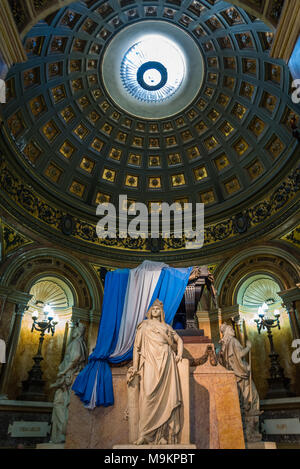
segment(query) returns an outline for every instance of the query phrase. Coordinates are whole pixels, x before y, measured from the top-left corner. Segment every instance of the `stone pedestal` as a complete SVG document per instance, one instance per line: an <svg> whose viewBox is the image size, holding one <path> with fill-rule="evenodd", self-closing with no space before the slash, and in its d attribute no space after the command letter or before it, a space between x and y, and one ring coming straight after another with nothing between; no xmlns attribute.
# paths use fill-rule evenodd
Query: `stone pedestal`
<svg viewBox="0 0 300 469"><path fill-rule="evenodd" d="M260 402L263 413L261 417L261 425L264 436L264 440L268 442L276 442L278 449L287 449L300 448L300 397L293 397L291 398L285 398L265 400Z"/></svg>
<svg viewBox="0 0 300 469"><path fill-rule="evenodd" d="M173 450L183 450L187 449L189 450L193 449L197 449L196 445L181 444L169 445L137 445L130 444L126 445L117 445L113 446L113 449L126 450L130 449L131 450L139 450L137 449L144 450L154 450L152 449L160 450L164 449Z"/></svg>
<svg viewBox="0 0 300 469"><path fill-rule="evenodd" d="M129 432L127 405L127 385L126 380L127 366L112 368L113 385L115 402L113 406L106 407L98 407L93 410L88 410L76 395L72 391L71 395L69 409L69 415L66 436L65 449L112 449L113 445L122 444L128 440Z"/></svg>
<svg viewBox="0 0 300 469"><path fill-rule="evenodd" d="M245 445L236 378L233 372L227 370L220 365L212 366L208 360L205 364L195 367L190 367L190 397L191 407L190 411L191 433L191 442L196 444L198 449L245 449ZM184 356L194 360L204 355L208 345L204 343L187 343L185 340L185 351Z"/></svg>
<svg viewBox="0 0 300 469"><path fill-rule="evenodd" d="M0 447L15 449L22 444L24 448L32 448L39 444L44 444L50 440L51 416L53 408L53 404L48 402L24 401L3 399L5 400L0 400Z"/></svg>
<svg viewBox="0 0 300 469"><path fill-rule="evenodd" d="M246 443L246 449L257 449L261 450L268 449L272 450L277 449L277 446L275 442L255 442L251 443Z"/></svg>
<svg viewBox="0 0 300 469"><path fill-rule="evenodd" d="M65 446L64 443L59 444L51 443L43 443L45 444L40 444L36 445L36 449L44 449L49 450L53 449L55 450L60 449L64 449Z"/></svg>
<svg viewBox="0 0 300 469"><path fill-rule="evenodd" d="M202 366L190 367L189 388L190 407L189 412L189 423L190 438L188 443L186 437L180 442L189 448L195 448L189 444L195 445L199 449L244 449L245 447L236 380L234 373L227 370L220 365L212 366L209 360ZM106 407L99 407L91 411L85 408L83 404L76 395L72 392L69 410L69 417L66 436L65 449L72 449L87 448L100 449L125 448L129 449L129 430L127 388L126 379L127 367L112 368L115 402L114 406ZM204 355L208 345L207 338L197 338L197 343L188 343L188 338L184 337L184 358L188 358L192 361Z"/></svg>

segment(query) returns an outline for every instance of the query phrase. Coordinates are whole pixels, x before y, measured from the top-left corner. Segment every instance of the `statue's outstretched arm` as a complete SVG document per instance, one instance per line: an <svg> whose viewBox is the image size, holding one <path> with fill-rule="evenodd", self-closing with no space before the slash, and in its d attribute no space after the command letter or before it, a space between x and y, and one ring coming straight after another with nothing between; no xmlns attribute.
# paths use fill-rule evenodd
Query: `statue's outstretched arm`
<svg viewBox="0 0 300 469"><path fill-rule="evenodd" d="M139 368L140 362L140 355L141 335L140 331L138 328L136 335L133 351L133 362L132 366L128 369L127 376L127 384L129 385L134 379L134 377L138 375Z"/></svg>
<svg viewBox="0 0 300 469"><path fill-rule="evenodd" d="M180 361L182 360L183 352L183 342L181 338L176 332L174 335L174 339L177 344L177 352L176 361Z"/></svg>
<svg viewBox="0 0 300 469"><path fill-rule="evenodd" d="M139 368L140 357L141 339L141 333L140 329L138 329L136 335L133 351L133 368L134 370L138 370Z"/></svg>
<svg viewBox="0 0 300 469"><path fill-rule="evenodd" d="M241 358L245 357L249 352L251 349L252 345L250 341L247 341L246 346L245 348L241 350L240 354Z"/></svg>

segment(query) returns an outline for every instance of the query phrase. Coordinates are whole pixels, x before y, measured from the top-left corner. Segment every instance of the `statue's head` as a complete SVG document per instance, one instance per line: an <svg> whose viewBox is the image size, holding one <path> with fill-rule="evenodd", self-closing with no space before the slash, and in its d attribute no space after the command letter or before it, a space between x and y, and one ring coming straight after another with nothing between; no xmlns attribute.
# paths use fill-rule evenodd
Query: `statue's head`
<svg viewBox="0 0 300 469"><path fill-rule="evenodd" d="M79 322L78 322L73 334L73 337L82 337L85 333L86 327L83 323Z"/></svg>
<svg viewBox="0 0 300 469"><path fill-rule="evenodd" d="M148 319L157 318L161 321L159 322L165 322L165 315L163 307L163 303L160 300L156 299L153 304L149 309L147 313L147 317Z"/></svg>
<svg viewBox="0 0 300 469"><path fill-rule="evenodd" d="M223 337L230 337L230 336L234 337L235 335L235 333L233 327L231 325L224 323L220 326L220 331Z"/></svg>

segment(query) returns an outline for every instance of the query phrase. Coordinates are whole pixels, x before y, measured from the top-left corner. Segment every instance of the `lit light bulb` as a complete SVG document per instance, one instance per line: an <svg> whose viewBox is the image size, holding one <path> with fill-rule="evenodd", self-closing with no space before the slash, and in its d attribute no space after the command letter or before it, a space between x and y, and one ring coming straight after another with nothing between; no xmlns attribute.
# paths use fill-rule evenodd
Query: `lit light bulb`
<svg viewBox="0 0 300 469"><path fill-rule="evenodd" d="M50 305L46 305L44 308L44 312L45 318L49 318L47 319L51 320L53 319L53 311Z"/></svg>
<svg viewBox="0 0 300 469"><path fill-rule="evenodd" d="M280 316L280 312L277 308L274 312L274 315L277 320Z"/></svg>
<svg viewBox="0 0 300 469"><path fill-rule="evenodd" d="M56 315L55 314L52 320L53 325L54 325L58 324L59 320L58 316Z"/></svg>
<svg viewBox="0 0 300 469"><path fill-rule="evenodd" d="M37 310L36 310L32 312L32 319L35 320L39 317L39 314Z"/></svg>

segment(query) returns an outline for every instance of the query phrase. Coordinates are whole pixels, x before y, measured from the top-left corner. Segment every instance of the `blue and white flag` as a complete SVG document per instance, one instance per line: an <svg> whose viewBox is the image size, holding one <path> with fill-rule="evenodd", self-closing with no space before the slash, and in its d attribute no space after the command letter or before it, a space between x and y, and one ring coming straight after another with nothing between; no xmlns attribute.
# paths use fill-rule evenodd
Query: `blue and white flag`
<svg viewBox="0 0 300 469"><path fill-rule="evenodd" d="M186 288L192 267L176 269L162 263L149 261L145 261L135 269L120 269L106 274L101 319L96 346L89 358L88 363L75 380L72 388L88 409L92 409L98 406L109 406L114 404L114 400L111 370L109 364L118 363L132 359L133 345L138 324L145 319L148 310L157 298L163 302L166 322L171 324L182 299Z"/></svg>

